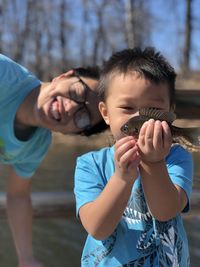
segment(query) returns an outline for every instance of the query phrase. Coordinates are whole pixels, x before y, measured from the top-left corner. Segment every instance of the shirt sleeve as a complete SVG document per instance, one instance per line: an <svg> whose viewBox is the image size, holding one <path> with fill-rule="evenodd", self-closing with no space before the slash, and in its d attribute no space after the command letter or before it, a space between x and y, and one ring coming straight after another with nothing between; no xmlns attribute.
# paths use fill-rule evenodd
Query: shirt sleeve
<svg viewBox="0 0 200 267"><path fill-rule="evenodd" d="M104 183L103 181L101 172L97 162L94 157L94 154L91 152L77 158L77 160L75 172L75 185L74 190L76 201L76 207L77 217L79 212L80 207L89 202L93 201L99 196L102 191L104 187Z"/></svg>
<svg viewBox="0 0 200 267"><path fill-rule="evenodd" d="M185 192L187 196L188 200L188 202L186 206L183 211L183 212L187 212L188 211L190 206L189 203L192 191L193 170L193 162L192 155L182 147L178 145L176 145L172 147L170 155L168 157L167 162L168 172L173 183L181 187Z"/></svg>
<svg viewBox="0 0 200 267"><path fill-rule="evenodd" d="M38 154L37 159L35 156L32 160L28 160L25 162L21 163L17 163L13 164L13 166L17 174L18 175L24 179L28 179L32 177L45 157L47 153L48 150L45 151L45 152Z"/></svg>
<svg viewBox="0 0 200 267"><path fill-rule="evenodd" d="M41 128L39 128L38 131L39 132L37 137L36 140L27 146L27 150L24 151L23 156L20 160L15 163L12 164L17 174L25 179L31 178L45 157L51 144L52 138L51 132Z"/></svg>

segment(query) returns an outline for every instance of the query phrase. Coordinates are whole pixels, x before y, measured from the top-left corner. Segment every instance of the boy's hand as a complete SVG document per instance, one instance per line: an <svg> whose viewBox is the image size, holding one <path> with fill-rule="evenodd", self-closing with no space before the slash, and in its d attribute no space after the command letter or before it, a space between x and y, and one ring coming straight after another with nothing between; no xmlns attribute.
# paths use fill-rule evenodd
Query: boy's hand
<svg viewBox="0 0 200 267"><path fill-rule="evenodd" d="M119 140L115 143L114 147L115 153L114 151L115 157L114 155L115 161L115 172L117 176L124 180L132 179L132 180L137 178L138 174L138 169L137 169L140 159L140 157L138 153L138 148L136 144L136 140L132 136L128 136Z"/></svg>
<svg viewBox="0 0 200 267"><path fill-rule="evenodd" d="M141 160L145 162L154 163L159 162L165 159L165 158L169 152L172 142L171 130L170 130L169 126L166 121L155 121L152 119L148 120L150 121L145 122L141 128L139 135L138 143L141 159Z"/></svg>

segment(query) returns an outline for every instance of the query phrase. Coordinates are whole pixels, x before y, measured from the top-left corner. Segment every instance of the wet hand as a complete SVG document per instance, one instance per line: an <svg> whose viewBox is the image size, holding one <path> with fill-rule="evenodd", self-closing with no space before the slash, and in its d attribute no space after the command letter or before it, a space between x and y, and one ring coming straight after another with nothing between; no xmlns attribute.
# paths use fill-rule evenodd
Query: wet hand
<svg viewBox="0 0 200 267"><path fill-rule="evenodd" d="M115 169L115 172L119 178L125 180L129 179L133 180L137 178L138 174L138 166L140 159L140 157L138 153L138 147L136 143L136 141L132 136L129 136L122 138L115 143L114 148Z"/></svg>
<svg viewBox="0 0 200 267"><path fill-rule="evenodd" d="M146 162L154 163L159 162L165 159L165 158L169 152L172 143L172 139L171 132L170 128L166 121L155 121L152 119L148 120L150 121L145 122L141 128L139 135L138 142L138 143L141 159Z"/></svg>

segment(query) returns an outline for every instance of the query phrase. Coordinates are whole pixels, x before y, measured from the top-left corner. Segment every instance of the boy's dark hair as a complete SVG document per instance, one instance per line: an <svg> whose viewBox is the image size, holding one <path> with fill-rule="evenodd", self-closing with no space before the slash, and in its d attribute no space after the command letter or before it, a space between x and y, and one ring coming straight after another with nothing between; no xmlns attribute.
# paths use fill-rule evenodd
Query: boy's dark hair
<svg viewBox="0 0 200 267"><path fill-rule="evenodd" d="M90 78L99 81L100 75L100 68L97 66L92 66L94 67L89 66L87 67L82 67L74 68L74 75L77 76L83 77L86 78ZM102 119L99 123L98 123L90 128L86 129L83 129L79 134L86 136L91 136L91 135L100 133L108 129L108 125L105 122L103 118Z"/></svg>
<svg viewBox="0 0 200 267"><path fill-rule="evenodd" d="M175 84L176 74L173 67L171 66L163 56L152 47L148 47L143 50L139 48L127 49L123 50L112 55L109 60L104 63L101 73L99 85L99 93L101 101L105 101L106 91L108 84L110 78L117 74L125 74L129 72L135 71L136 72L143 77L151 81L152 82L157 84L161 82L166 83L169 85L170 106L173 106L175 103Z"/></svg>

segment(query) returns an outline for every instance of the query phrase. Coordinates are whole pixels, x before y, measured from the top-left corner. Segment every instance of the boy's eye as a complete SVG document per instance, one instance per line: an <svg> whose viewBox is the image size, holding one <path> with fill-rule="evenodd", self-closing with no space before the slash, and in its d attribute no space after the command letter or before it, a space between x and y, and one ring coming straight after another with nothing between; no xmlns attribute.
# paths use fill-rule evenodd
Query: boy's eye
<svg viewBox="0 0 200 267"><path fill-rule="evenodd" d="M132 110L130 111L135 110L134 107L128 106L127 106L122 106L121 108L125 110Z"/></svg>

